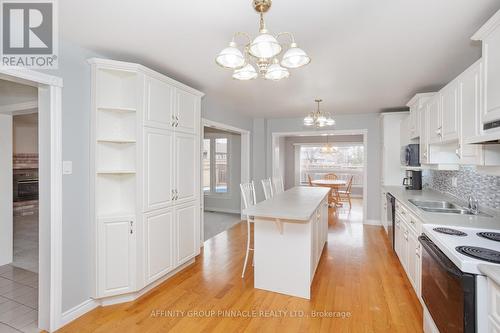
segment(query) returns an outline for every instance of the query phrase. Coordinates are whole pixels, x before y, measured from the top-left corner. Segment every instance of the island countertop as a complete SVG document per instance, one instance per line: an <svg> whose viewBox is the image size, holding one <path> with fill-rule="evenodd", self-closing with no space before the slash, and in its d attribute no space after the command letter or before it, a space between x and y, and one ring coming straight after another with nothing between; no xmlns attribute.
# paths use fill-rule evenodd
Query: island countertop
<svg viewBox="0 0 500 333"><path fill-rule="evenodd" d="M315 211L328 194L330 190L329 188L321 187L295 187L277 195L272 198L261 202L255 205L243 210L243 213L250 216L287 220L305 221L309 221Z"/></svg>

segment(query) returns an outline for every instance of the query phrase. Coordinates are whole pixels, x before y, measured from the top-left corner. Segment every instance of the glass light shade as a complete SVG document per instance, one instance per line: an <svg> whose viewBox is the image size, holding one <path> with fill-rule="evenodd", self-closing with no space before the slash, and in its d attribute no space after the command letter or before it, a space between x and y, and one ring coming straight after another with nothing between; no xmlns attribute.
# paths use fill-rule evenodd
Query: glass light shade
<svg viewBox="0 0 500 333"><path fill-rule="evenodd" d="M304 119L304 125L307 126L312 126L314 122L314 119L310 116L306 116Z"/></svg>
<svg viewBox="0 0 500 333"><path fill-rule="evenodd" d="M254 39L251 44L249 48L249 53L255 57L260 58L267 59L272 58L280 53L282 49L281 45L278 42L275 37L266 33L262 33Z"/></svg>
<svg viewBox="0 0 500 333"><path fill-rule="evenodd" d="M216 58L216 63L225 68L235 69L240 68L245 64L245 59L241 51L237 48L235 43L231 42L229 46L221 51Z"/></svg>
<svg viewBox="0 0 500 333"><path fill-rule="evenodd" d="M281 66L288 68L297 68L305 65L309 63L310 59L308 55L302 49L298 48L296 44L292 43L290 48L286 51L281 62Z"/></svg>
<svg viewBox="0 0 500 333"><path fill-rule="evenodd" d="M258 75L255 69L251 64L247 64L247 65L239 69L235 70L232 77L235 79L240 80L249 80L257 78Z"/></svg>
<svg viewBox="0 0 500 333"><path fill-rule="evenodd" d="M289 71L285 68L281 66L277 63L274 63L268 67L265 77L267 79L277 81L289 77Z"/></svg>
<svg viewBox="0 0 500 333"><path fill-rule="evenodd" d="M335 120L331 118L327 118L326 120L326 124L327 126L331 126L335 125Z"/></svg>
<svg viewBox="0 0 500 333"><path fill-rule="evenodd" d="M319 122L322 123L326 123L327 120L325 116L321 115L317 118L318 123Z"/></svg>

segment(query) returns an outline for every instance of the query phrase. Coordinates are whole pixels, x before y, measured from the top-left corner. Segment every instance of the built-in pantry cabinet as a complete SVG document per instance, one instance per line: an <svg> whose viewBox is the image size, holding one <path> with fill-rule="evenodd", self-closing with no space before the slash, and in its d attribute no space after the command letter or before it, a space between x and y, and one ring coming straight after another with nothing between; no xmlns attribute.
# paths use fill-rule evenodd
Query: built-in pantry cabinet
<svg viewBox="0 0 500 333"><path fill-rule="evenodd" d="M139 292L162 278L166 278L194 258L199 252L200 228L200 198L199 194L200 178L200 101L204 94L140 65L96 58L89 60L92 68L91 153L91 165L92 175L91 190L95 198L92 202L93 236L93 256L94 298L128 295L107 303L133 299Z"/></svg>

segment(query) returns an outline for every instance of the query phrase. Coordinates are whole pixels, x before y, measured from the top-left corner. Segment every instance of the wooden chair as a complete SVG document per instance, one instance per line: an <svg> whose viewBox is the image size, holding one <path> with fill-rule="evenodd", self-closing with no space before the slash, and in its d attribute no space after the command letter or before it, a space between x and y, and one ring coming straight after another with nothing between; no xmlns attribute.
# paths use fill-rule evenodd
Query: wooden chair
<svg viewBox="0 0 500 333"><path fill-rule="evenodd" d="M265 197L266 201L274 196L272 183L270 178L266 178L268 179L264 179L261 181Z"/></svg>
<svg viewBox="0 0 500 333"><path fill-rule="evenodd" d="M352 208L351 195L352 188L353 176L350 176L350 177L345 190L340 190L338 191L339 199L340 202L349 202L349 205L350 209Z"/></svg>
<svg viewBox="0 0 500 333"><path fill-rule="evenodd" d="M314 187L312 186L316 186L312 183L312 179L310 175L308 173L307 177L308 177L309 186Z"/></svg>
<svg viewBox="0 0 500 333"><path fill-rule="evenodd" d="M273 177L272 181L274 193L275 194L283 193L284 191L284 184L282 176L277 176L279 177Z"/></svg>
<svg viewBox="0 0 500 333"><path fill-rule="evenodd" d="M243 204L245 209L256 204L256 197L254 183L253 181L250 183L246 183L240 184L241 193L242 193ZM247 243L245 259L242 274L243 279L245 273L249 255L249 252L255 250L252 248L250 248L251 230L250 223L254 223L254 218L247 215Z"/></svg>
<svg viewBox="0 0 500 333"><path fill-rule="evenodd" d="M338 176L337 175L333 173L328 173L330 174L326 174L323 178L327 180L337 180L338 178Z"/></svg>

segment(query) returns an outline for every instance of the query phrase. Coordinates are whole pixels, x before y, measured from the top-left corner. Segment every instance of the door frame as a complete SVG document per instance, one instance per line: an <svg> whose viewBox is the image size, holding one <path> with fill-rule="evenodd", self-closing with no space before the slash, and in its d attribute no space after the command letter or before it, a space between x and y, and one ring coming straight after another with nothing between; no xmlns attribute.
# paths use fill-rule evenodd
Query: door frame
<svg viewBox="0 0 500 333"><path fill-rule="evenodd" d="M280 170L279 161L279 140L281 137L292 136L311 136L334 135L362 135L363 137L364 154L363 167L363 222L367 224L370 222L367 218L368 196L368 179L367 175L368 147L368 129L358 129L356 130L328 130L306 131L282 132L275 132L271 133L272 137L272 150L271 148L272 156L272 176L282 175L282 170Z"/></svg>
<svg viewBox="0 0 500 333"><path fill-rule="evenodd" d="M200 162L203 162L203 150L204 128L208 127L229 132L240 134L241 138L241 183L245 183L250 181L250 131L229 125L203 118L201 119L200 142ZM204 240L204 203L203 180L203 168L200 168L200 224L200 244L203 248ZM242 219L244 217L242 212L239 213Z"/></svg>
<svg viewBox="0 0 500 333"><path fill-rule="evenodd" d="M63 82L62 78L23 68L0 68L0 79L27 85L38 88L39 144L39 281L38 328L51 332L59 328L61 324L62 312L62 92Z"/></svg>

